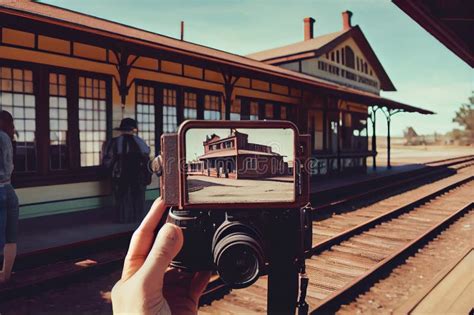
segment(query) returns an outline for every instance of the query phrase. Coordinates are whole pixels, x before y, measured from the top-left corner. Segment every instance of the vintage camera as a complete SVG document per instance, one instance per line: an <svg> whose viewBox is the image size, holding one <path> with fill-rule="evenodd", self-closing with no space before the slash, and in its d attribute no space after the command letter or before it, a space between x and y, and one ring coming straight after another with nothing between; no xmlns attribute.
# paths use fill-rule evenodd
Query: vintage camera
<svg viewBox="0 0 474 315"><path fill-rule="evenodd" d="M166 134L161 137L160 167L162 176L160 184L161 194L165 202L170 208L167 220L182 228L184 235L184 246L172 263L173 266L192 271L207 270L217 271L221 279L232 288L243 288L252 284L281 256L296 264L304 259L304 252L311 247L311 221L309 215L309 175L304 166L309 156L309 136L299 134L297 127L289 121L184 121L176 134Z"/></svg>

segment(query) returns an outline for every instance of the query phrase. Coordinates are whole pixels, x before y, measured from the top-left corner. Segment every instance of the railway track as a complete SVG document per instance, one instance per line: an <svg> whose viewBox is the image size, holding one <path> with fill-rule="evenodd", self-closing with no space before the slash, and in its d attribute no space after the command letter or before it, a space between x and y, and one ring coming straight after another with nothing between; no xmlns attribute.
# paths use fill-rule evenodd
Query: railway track
<svg viewBox="0 0 474 315"><path fill-rule="evenodd" d="M71 245L32 253L18 257L16 268L16 274L9 286L0 286L0 300L30 293L36 290L52 287L80 278L88 274L104 272L121 266L132 231ZM400 176L386 176L391 178L369 180L358 185L349 185L336 189L327 190L323 194L333 196L334 200L320 206L319 210L331 203L333 208L337 205L348 205L362 199L381 194L380 187L392 187L386 190L393 190L396 182L400 186L408 186L408 178L413 182L423 180L432 180L448 172L450 175L474 164L474 156L467 156L428 163L429 167L407 172ZM201 300L202 303L209 303L215 299L224 295L229 292L217 276L211 282ZM365 194L356 194L360 188L367 187ZM355 191L352 196L344 195L341 191Z"/></svg>
<svg viewBox="0 0 474 315"><path fill-rule="evenodd" d="M363 181L339 187L334 191L330 190L317 193L312 196L312 204L316 207L312 218L316 220L326 217L335 213L340 213L351 209L357 206L369 204L387 197L387 196L401 193L419 185L443 178L452 175L460 170L474 165L474 155L434 161L426 164L426 168L417 169L399 174L382 178ZM328 196L333 199L328 200Z"/></svg>
<svg viewBox="0 0 474 315"><path fill-rule="evenodd" d="M451 175L463 170L474 165L474 156L465 156L456 158L440 160L429 163L430 167L435 167L427 170L419 169L404 175L402 178L396 177L384 185L377 179L375 184L371 183L374 188L365 190L365 191L324 204L319 204L314 210L313 221L313 239L314 249L324 246L322 241L350 229L371 217L376 215L378 210L389 210L401 201L396 200L392 203L381 205L377 204L377 211L372 209L368 212L363 208L356 211L346 212L357 208L353 205L361 200L373 200L367 204L375 203L374 197L381 199L387 195L383 195L382 191L390 191L392 192L399 191L401 186L405 192L407 187L421 181L429 181L435 178L439 179L440 175L448 173ZM217 278L212 281L210 286L201 299L201 304L208 304L226 294L230 291L221 280ZM344 191L357 189L357 191L362 187L366 186L363 182L361 186L349 185L343 187ZM403 199L414 200L418 200L418 191L410 196L403 195ZM441 182L434 182L434 190L446 184ZM328 224L322 219L331 215L330 220L336 221ZM337 194L337 191L328 191L324 194ZM345 212L342 216L333 214ZM453 181L448 181L448 185L457 179L453 179Z"/></svg>
<svg viewBox="0 0 474 315"><path fill-rule="evenodd" d="M474 188L472 170L469 175L462 176L451 183L421 197L415 201L407 202L390 210L376 212L365 221L315 244L311 251L307 253L307 270L310 280L307 299L313 314L332 313L360 293L366 290L375 282L393 269L462 215L473 209L473 201L472 192ZM200 314L235 314L246 308L247 313L261 313L266 311L266 296L267 278L262 276L253 287L234 291L209 305L201 307Z"/></svg>

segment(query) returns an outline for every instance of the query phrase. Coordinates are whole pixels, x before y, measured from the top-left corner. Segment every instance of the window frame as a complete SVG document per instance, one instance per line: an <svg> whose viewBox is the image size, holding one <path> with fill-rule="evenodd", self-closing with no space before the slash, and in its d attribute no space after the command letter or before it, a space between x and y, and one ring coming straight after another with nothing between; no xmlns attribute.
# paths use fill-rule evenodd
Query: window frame
<svg viewBox="0 0 474 315"><path fill-rule="evenodd" d="M109 94L111 94L111 86L107 79L107 75L93 74L86 72L76 72L76 77L73 81L75 90L77 87L77 95L75 91L74 94L79 102L79 77L82 77L106 81L105 82L105 109L106 121L105 136L105 140L103 144L112 138L112 102ZM78 144L79 152L79 169L90 169L88 168L96 169L101 169L101 155L99 155L99 165L87 166L80 166L81 162L80 157L81 153L80 148L80 138ZM79 119L77 119L77 130L79 137L80 137ZM79 108L77 107L77 112L77 116L79 113ZM74 106L75 108L76 104L73 101ZM78 107L78 102L76 103ZM104 148L102 146L101 150Z"/></svg>
<svg viewBox="0 0 474 315"><path fill-rule="evenodd" d="M163 89L167 88L170 89L175 89L177 92L177 106L176 104L177 112L177 125L179 126L184 120L184 92L195 93L197 96L196 103L197 101L197 119L204 119L204 99L205 95L211 95L221 97L221 108L223 108L224 103L222 97L223 97L221 92L179 85L166 83L144 79L134 79L134 86L140 85L150 87L155 89L155 134L155 144L156 154L160 153L160 138L163 133L163 106L162 101L163 93ZM137 99L135 94L135 110L137 103ZM224 115L221 109L221 120ZM135 119L136 117L136 109L135 111Z"/></svg>
<svg viewBox="0 0 474 315"><path fill-rule="evenodd" d="M41 148L40 144L37 138L37 133L39 129L39 118L40 114L38 92L42 89L34 82L38 79L37 68L33 64L13 61L0 59L0 67L25 70L31 71L32 75L33 91L32 93L26 93L29 95L33 95L34 99L35 119L34 118L35 124L34 138L35 150L35 169L19 173L18 175L24 177L33 177L40 173L40 168L42 164L40 148ZM13 175L12 173L12 181L14 182L16 173L15 170ZM11 93L15 95L13 85ZM12 115L15 121L15 116L13 112L9 113ZM14 150L16 149L14 145ZM15 163L15 156L14 161Z"/></svg>
<svg viewBox="0 0 474 315"><path fill-rule="evenodd" d="M155 143L153 144L155 148L155 152L150 153L155 155L159 154L159 134L157 130L162 122L158 122L157 119L158 114L157 113L157 101L159 96L157 94L161 95L161 91L153 84L147 81L136 80L134 85L135 93L135 118L138 124L140 124L138 117L138 86L146 87L152 89L153 89L153 103L147 105L153 106L154 120L154 139ZM138 135L140 136L140 129L139 127ZM151 143L146 144L151 147Z"/></svg>
<svg viewBox="0 0 474 315"><path fill-rule="evenodd" d="M36 124L35 136L37 153L37 168L35 172L19 173L13 172L12 183L17 188L57 185L69 183L75 183L104 180L107 176L100 166L80 167L80 148L78 114L79 86L78 79L80 75L105 80L106 84L106 141L110 139L112 135L112 75L49 65L39 63L9 60L0 58L0 66L27 69L33 71L33 89L35 98ZM49 72L60 74L66 74L66 86L68 121L68 142L69 168L55 170L50 168L50 151L49 88Z"/></svg>
<svg viewBox="0 0 474 315"><path fill-rule="evenodd" d="M47 95L48 105L47 103L48 109L48 127L49 133L48 150L51 151L51 140L50 136L51 132L50 102L50 99L52 96L49 90L50 83L49 78L51 74L61 75L65 75L66 85L66 100L67 122L67 134L66 138L67 158L66 164L67 162L68 167L64 168L54 169L51 166L51 155L49 152L48 157L49 171L54 173L55 172L68 171L71 167L71 152L70 148L71 144L70 130L69 130L71 126L69 117L70 113L70 105L71 101L69 98L69 93L71 89L68 85L69 77L67 73L63 71L57 71L50 69L48 69L46 77L48 78L48 91ZM53 95L56 97L62 97L59 95Z"/></svg>
<svg viewBox="0 0 474 315"><path fill-rule="evenodd" d="M183 121L190 119L198 119L199 115L199 110L200 96L199 92L193 89L185 88L182 91L182 106L183 114L182 112ZM186 93L191 94L195 94L196 96L196 101L195 99L196 105L195 107L188 107L185 105L186 99ZM185 114L186 109L192 109L196 110L196 117L192 118L187 118Z"/></svg>

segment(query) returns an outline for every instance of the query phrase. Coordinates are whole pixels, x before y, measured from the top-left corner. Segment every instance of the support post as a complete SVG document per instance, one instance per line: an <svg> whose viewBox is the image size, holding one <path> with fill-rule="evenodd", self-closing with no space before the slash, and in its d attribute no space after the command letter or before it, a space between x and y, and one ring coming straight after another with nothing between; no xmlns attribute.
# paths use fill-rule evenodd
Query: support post
<svg viewBox="0 0 474 315"><path fill-rule="evenodd" d="M387 167L389 170L392 166L391 165L391 135L390 131L391 125L391 117L396 114L403 111L404 110L399 109L395 109L385 108L382 110L387 120Z"/></svg>
<svg viewBox="0 0 474 315"><path fill-rule="evenodd" d="M113 50L112 51L115 55L116 59L118 60L118 64L116 66L117 71L119 79L115 76L113 76L115 82L119 91L121 97L122 117L123 119L125 108L126 98L129 92L130 88L133 83L133 81L128 84L128 78L132 67L139 58L140 56L136 55L129 64L128 60L130 56L130 53L124 49L121 49L120 52Z"/></svg>
<svg viewBox="0 0 474 315"><path fill-rule="evenodd" d="M224 81L224 94L225 116L224 120L230 120L231 107L232 103L232 96L235 84L239 80L239 76L233 76L231 72L221 71Z"/></svg>
<svg viewBox="0 0 474 315"><path fill-rule="evenodd" d="M337 168L338 172L341 172L341 158L340 154L341 144L341 127L342 119L341 112L338 108L338 112L337 131Z"/></svg>
<svg viewBox="0 0 474 315"><path fill-rule="evenodd" d="M369 117L372 123L372 143L371 147L372 151L373 164L372 166L373 170L375 170L377 166L376 165L376 157L377 153L376 146L376 111L380 108L376 106L372 106L371 109L371 111Z"/></svg>
<svg viewBox="0 0 474 315"><path fill-rule="evenodd" d="M325 99L325 103L323 107L323 147L323 151L326 152L327 150L328 145L327 144L327 139L330 132L327 127L327 118L328 104L329 102L327 96Z"/></svg>
<svg viewBox="0 0 474 315"><path fill-rule="evenodd" d="M387 118L387 168L390 169L391 167L391 159L390 161L391 155L391 142L390 129L391 117L390 114Z"/></svg>
<svg viewBox="0 0 474 315"><path fill-rule="evenodd" d="M288 314L295 314L298 296L298 270L295 258L297 253L295 244L297 244L298 236L296 227L298 223L298 217L293 214L284 214L271 220L271 226L269 238L271 244L268 255L270 260L268 273L267 310L267 314L273 315Z"/></svg>

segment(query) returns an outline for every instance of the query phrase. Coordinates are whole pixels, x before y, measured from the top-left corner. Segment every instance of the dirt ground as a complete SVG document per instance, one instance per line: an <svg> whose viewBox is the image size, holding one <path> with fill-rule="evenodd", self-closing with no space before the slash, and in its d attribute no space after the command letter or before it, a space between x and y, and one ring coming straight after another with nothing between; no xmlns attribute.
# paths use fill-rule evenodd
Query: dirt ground
<svg viewBox="0 0 474 315"><path fill-rule="evenodd" d="M438 160L451 158L459 156L474 155L474 147L464 146L443 146L439 145L427 146L422 145L418 146L406 146L397 144L392 146L391 151L391 161L392 165L398 165L420 163L425 163ZM380 166L386 165L387 157L386 146L378 146L377 164ZM367 159L368 166L372 164L372 159Z"/></svg>
<svg viewBox="0 0 474 315"><path fill-rule="evenodd" d="M292 181L292 177L280 177L261 179L242 179L216 178L197 175L188 177L188 184L190 189L189 198L189 203L209 203L211 200L215 203L255 202L275 202L290 201L294 199L294 185Z"/></svg>

